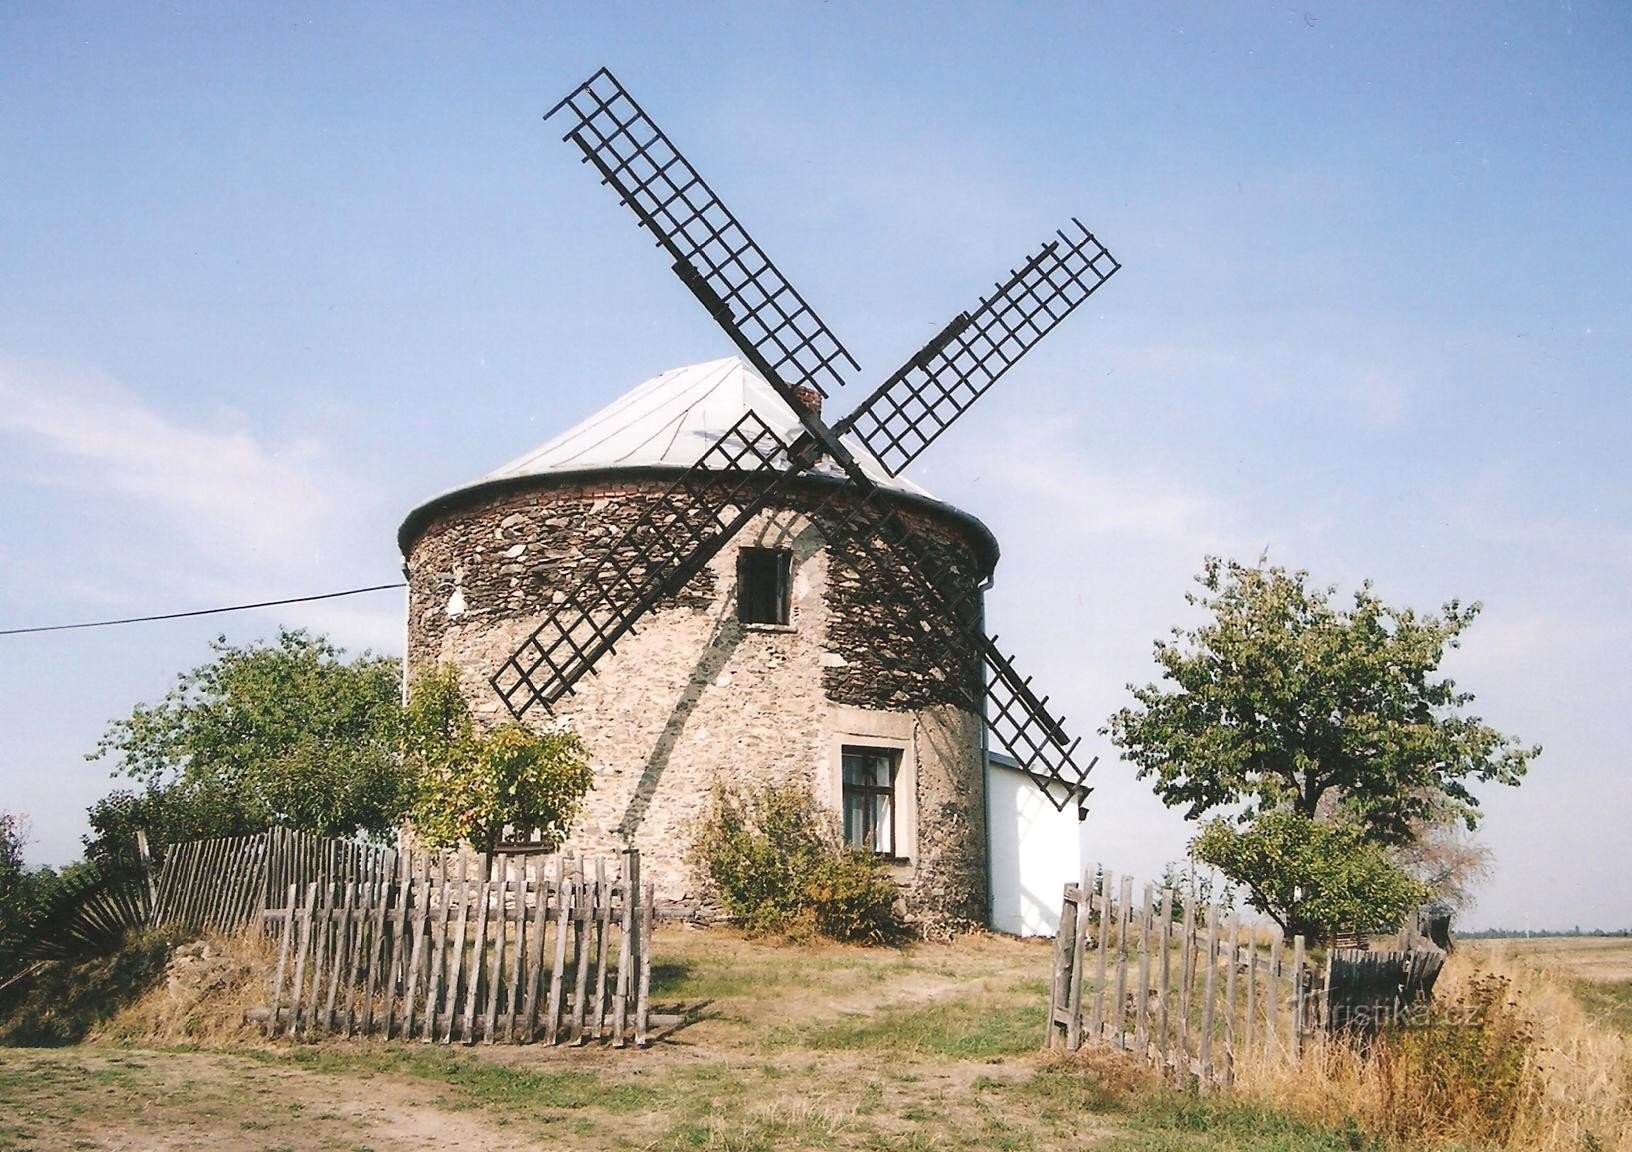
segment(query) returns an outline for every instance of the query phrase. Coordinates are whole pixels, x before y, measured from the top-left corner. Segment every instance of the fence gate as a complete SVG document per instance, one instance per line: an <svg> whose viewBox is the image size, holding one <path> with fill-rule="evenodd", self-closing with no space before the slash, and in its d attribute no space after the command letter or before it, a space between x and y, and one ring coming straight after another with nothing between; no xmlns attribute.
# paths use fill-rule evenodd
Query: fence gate
<svg viewBox="0 0 1632 1152"><path fill-rule="evenodd" d="M1204 1085L1229 1082L1235 1063L1249 1055L1296 1060L1316 1018L1315 987L1306 970L1304 937L1295 937L1288 958L1278 929L1263 939L1257 926L1243 923L1234 913L1172 889L1145 884L1136 900L1132 877L1089 873L1080 884L1067 884L1054 954L1048 1033L1050 1046L1075 1050L1087 1041L1135 1052L1176 1079L1194 1077Z"/></svg>

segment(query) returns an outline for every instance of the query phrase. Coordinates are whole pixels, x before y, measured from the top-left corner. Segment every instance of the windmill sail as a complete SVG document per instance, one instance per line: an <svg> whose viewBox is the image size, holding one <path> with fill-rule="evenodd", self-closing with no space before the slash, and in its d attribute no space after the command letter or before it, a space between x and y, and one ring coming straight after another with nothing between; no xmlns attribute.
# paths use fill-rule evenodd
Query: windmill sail
<svg viewBox="0 0 1632 1152"><path fill-rule="evenodd" d="M979 581L950 553L904 520L840 438L851 432L893 477L913 461L1035 344L1077 308L1121 266L1079 221L1046 244L971 312L960 315L844 420L831 427L800 401L795 385L811 386L824 396L859 365L681 154L609 71L602 68L549 111L572 117L566 135L675 262L673 269L805 427L803 436L787 444L751 411L657 499L490 680L514 715L557 702L659 602L682 588L784 484L825 454L848 480L828 493L829 544L866 569L882 600L940 678L939 696L985 719L994 741L1033 774L1057 808L1078 796L1089 768L1075 762L1078 745L982 627Z"/></svg>
<svg viewBox="0 0 1632 1152"><path fill-rule="evenodd" d="M677 274L764 375L810 385L823 394L844 384L844 366L854 373L860 366L672 143L607 69L603 68L554 107L545 119L565 111L574 119L564 138L577 146L671 257Z"/></svg>
<svg viewBox="0 0 1632 1152"><path fill-rule="evenodd" d="M963 314L891 376L836 429L841 432L853 429L893 476L911 463L1036 343L1075 310L1121 266L1079 221L1073 220L1074 234L1061 231L972 312Z"/></svg>

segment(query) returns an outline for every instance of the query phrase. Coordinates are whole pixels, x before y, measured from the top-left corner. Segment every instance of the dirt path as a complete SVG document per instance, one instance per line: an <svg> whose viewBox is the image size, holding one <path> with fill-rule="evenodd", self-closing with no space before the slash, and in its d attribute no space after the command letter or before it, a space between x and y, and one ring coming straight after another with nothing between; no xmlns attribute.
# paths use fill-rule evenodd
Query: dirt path
<svg viewBox="0 0 1632 1152"><path fill-rule="evenodd" d="M454 1112L435 1106L433 1084L374 1074L361 1084L355 1075L335 1076L223 1054L81 1048L64 1050L0 1050L0 1149L210 1150L214 1152L266 1152L273 1149L449 1149L467 1151L539 1147L469 1112Z"/></svg>

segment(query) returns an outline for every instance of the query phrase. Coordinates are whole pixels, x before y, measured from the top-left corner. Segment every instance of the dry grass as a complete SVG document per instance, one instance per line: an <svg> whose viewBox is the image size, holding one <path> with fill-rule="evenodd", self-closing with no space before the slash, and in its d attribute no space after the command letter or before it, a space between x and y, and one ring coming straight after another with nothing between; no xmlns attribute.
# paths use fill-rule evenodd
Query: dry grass
<svg viewBox="0 0 1632 1152"><path fill-rule="evenodd" d="M205 1044L209 1053L135 1051L106 1044L34 1053L0 1051L0 1097L16 1109L0 1108L0 1149L140 1146L153 1132L206 1134L217 1152L253 1152L269 1146L430 1148L739 1149L1098 1149L1102 1152L1347 1152L1351 1149L1496 1147L1554 1152L1630 1152L1628 1038L1579 1003L1567 964L1538 969L1535 959L1483 946L1459 952L1441 980L1443 998L1463 995L1479 974L1502 976L1534 1043L1523 1048L1523 1104L1512 1132L1493 1142L1461 1119L1489 1115L1477 1075L1423 1091L1338 1044L1321 1050L1298 1070L1267 1063L1240 1066L1237 1092L1204 1097L1164 1087L1131 1055L1091 1050L1067 1057L1040 1051L1050 945L982 935L886 950L830 944L790 947L719 931L665 925L658 929L653 999L693 1009L692 1022L645 1051L500 1046L459 1049L379 1042L267 1043L240 1023L262 988L233 974L265 962L252 945L217 940L203 979L163 983L99 1030L98 1037L142 1045Z"/></svg>
<svg viewBox="0 0 1632 1152"><path fill-rule="evenodd" d="M1409 1029L1377 1054L1364 1056L1343 1043L1319 1044L1300 1068L1265 1062L1237 1066L1239 1095L1331 1126L1350 1124L1381 1135L1396 1147L1485 1147L1544 1152L1632 1152L1632 1039L1585 1008L1559 966L1543 967L1498 946L1460 950L1447 964L1436 991L1441 1006L1473 1003L1497 995L1480 1009L1489 1025L1478 1033L1446 1024L1435 1031Z"/></svg>
<svg viewBox="0 0 1632 1152"><path fill-rule="evenodd" d="M227 936L211 935L177 949L166 967L164 980L93 1030L91 1039L127 1043L192 1043L225 1044L260 1038L261 1027L245 1023L245 1012L266 1002L267 973L277 957L272 942L262 935L248 934Z"/></svg>

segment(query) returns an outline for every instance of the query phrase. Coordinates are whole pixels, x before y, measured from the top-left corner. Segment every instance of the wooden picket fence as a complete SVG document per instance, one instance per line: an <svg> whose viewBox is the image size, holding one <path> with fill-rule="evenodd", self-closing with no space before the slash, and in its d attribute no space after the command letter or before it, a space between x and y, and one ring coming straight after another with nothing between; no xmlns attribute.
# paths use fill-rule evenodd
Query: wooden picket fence
<svg viewBox="0 0 1632 1152"><path fill-rule="evenodd" d="M268 927L281 939L265 1029L269 1036L359 1035L440 1042L580 1043L596 1039L644 1047L648 1038L654 889L640 881L638 852L628 851L618 867L555 856L496 857L490 870L468 857L403 856L396 872L362 879L288 884L281 906L267 911Z"/></svg>
<svg viewBox="0 0 1632 1152"><path fill-rule="evenodd" d="M1284 1061L1298 1060L1317 1015L1318 989L1306 967L1304 938L1295 937L1288 957L1278 929L1262 940L1260 931L1230 911L1171 889L1146 883L1136 900L1132 877L1089 873L1080 884L1066 885L1054 957L1048 1033L1050 1046L1074 1050L1090 1042L1135 1052L1177 1081L1192 1079L1204 1086L1229 1083L1239 1062L1250 1057Z"/></svg>
<svg viewBox="0 0 1632 1152"><path fill-rule="evenodd" d="M260 834L177 843L169 847L154 883L152 924L196 931L232 932L260 921L263 910L278 902L291 884L302 890L311 883L350 882L370 883L390 874L398 867L398 853L392 848L275 828Z"/></svg>

